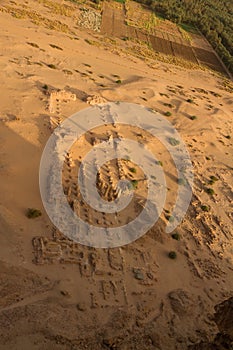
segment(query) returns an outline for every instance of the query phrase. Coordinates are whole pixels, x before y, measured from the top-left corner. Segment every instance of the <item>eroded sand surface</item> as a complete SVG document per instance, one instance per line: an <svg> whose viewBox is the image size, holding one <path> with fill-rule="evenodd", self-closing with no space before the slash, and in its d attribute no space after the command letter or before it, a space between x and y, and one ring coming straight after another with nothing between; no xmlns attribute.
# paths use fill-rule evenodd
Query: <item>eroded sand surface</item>
<svg viewBox="0 0 233 350"><path fill-rule="evenodd" d="M211 71L191 70L161 62L137 57L126 50L127 43L117 39L115 43L97 33L88 32L76 25L79 14L72 3L55 2L58 10L51 12L45 1L28 1L26 6L3 0L2 6L40 13L41 18L32 21L28 16L21 18L1 11L0 58L1 97L0 104L0 232L1 238L0 261L0 349L80 349L163 349L187 349L191 344L212 339L217 331L213 318L214 306L232 295L233 290L232 239L232 168L232 121L233 103L232 84ZM96 129L77 142L64 162L63 177L64 190L70 203L81 217L93 220L91 209L81 202L75 182L78 167L85 153L101 141L115 136L132 137L153 147L167 178L168 195L164 211L156 225L143 237L127 246L113 249L97 249L85 247L69 240L53 227L43 208L39 192L38 177L40 158L47 140L56 126L72 114L87 107L109 101L121 101L141 104L162 114L171 113L167 118L179 132L188 148L194 168L194 184L192 201L183 222L176 230L181 239L177 241L164 231L175 200L177 185L177 175L170 157L165 149L145 133L129 128L113 127ZM124 178L139 181L134 202L127 212L118 217L95 216L95 225L117 225L130 219L141 210L145 193L143 174L133 163L121 160L107 163L101 170L96 186L105 199L115 198L117 180ZM24 213L31 207L42 211L42 217L29 220ZM169 251L176 251L177 259L171 260L168 256ZM213 195L206 193L207 187L215 190Z"/></svg>

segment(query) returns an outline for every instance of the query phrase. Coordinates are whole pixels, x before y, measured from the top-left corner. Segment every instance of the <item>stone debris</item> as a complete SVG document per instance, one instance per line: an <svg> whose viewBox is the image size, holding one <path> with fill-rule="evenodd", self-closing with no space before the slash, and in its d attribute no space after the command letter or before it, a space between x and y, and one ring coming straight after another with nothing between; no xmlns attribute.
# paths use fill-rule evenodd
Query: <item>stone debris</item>
<svg viewBox="0 0 233 350"><path fill-rule="evenodd" d="M76 95L70 92L63 90L58 90L60 91L55 91L51 92L49 102L49 106L48 108L50 113L56 113L57 111L57 106L60 102L65 101L76 101Z"/></svg>
<svg viewBox="0 0 233 350"><path fill-rule="evenodd" d="M107 102L106 99L105 100L102 96L98 95L92 95L94 96L89 96L86 101L88 104L93 105L98 105L103 104Z"/></svg>
<svg viewBox="0 0 233 350"><path fill-rule="evenodd" d="M144 280L144 276L141 270L139 269L133 269L133 271L135 279L140 280Z"/></svg>
<svg viewBox="0 0 233 350"><path fill-rule="evenodd" d="M186 291L179 289L177 290L175 290L169 293L168 297L169 297L171 307L173 311L181 317L182 316L184 316L190 312L193 306L193 303L191 295Z"/></svg>
<svg viewBox="0 0 233 350"><path fill-rule="evenodd" d="M84 28L92 30L96 32L100 32L102 18L101 14L93 10L85 8L82 8L80 12L80 16L78 22L76 23L80 26L84 27Z"/></svg>
<svg viewBox="0 0 233 350"><path fill-rule="evenodd" d="M53 130L62 123L63 119L61 116L61 102L74 101L76 101L76 95L68 91L62 90L57 90L59 91L54 91L50 94L48 107L49 113L54 114L56 113L56 116L50 116L50 126L51 130Z"/></svg>

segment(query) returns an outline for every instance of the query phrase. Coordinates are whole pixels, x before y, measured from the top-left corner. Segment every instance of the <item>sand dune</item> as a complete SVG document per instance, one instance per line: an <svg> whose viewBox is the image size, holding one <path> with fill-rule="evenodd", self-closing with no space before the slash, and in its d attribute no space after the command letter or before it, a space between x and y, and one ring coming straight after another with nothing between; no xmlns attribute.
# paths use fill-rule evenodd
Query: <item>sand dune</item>
<svg viewBox="0 0 233 350"><path fill-rule="evenodd" d="M185 350L192 344L213 339L218 330L212 318L214 306L232 295L233 288L232 277L232 205L233 195L232 172L232 127L233 97L232 83L211 71L191 70L154 60L139 58L137 50L127 51L127 42L107 38L78 26L79 6L71 2L39 0L24 3L3 1L0 6L1 30L0 78L2 83L0 107L0 233L2 245L0 252L0 349L122 349L142 349ZM169 190L164 210L157 224L142 238L125 247L112 249L94 249L74 243L55 230L44 209L39 192L38 175L40 160L45 144L54 128L71 115L85 108L105 102L119 101L135 103L159 112L178 130L189 151L194 168L194 184L192 200L184 220L176 230L178 241L164 231L174 204L177 188L177 174L168 152L155 140L145 134L126 129L96 130L78 143L64 166L64 180L68 198L71 202L78 196L74 185L77 169L83 156L96 143L116 134L131 137L146 144L155 152L164 169ZM124 175L136 181L142 175L139 169L129 172L135 165L124 162L117 164L113 162L103 168L97 187L101 191L107 183L103 197L113 199L118 178L117 168L121 168ZM39 218L29 220L26 216L27 208L38 208L42 214ZM131 210L118 220L130 220L137 211L137 204L133 203ZM101 214L98 224L109 223L114 220ZM79 206L80 216L91 212L83 205ZM177 259L171 260L168 256L169 251L176 251ZM110 172L112 176L112 186L105 180ZM139 187L138 198L143 196L143 188Z"/></svg>

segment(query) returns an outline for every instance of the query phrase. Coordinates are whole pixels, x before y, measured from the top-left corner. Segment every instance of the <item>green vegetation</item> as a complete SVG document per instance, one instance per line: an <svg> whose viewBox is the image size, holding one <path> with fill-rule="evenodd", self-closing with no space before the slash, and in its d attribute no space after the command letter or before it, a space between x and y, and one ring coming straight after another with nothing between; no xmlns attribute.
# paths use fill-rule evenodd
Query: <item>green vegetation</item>
<svg viewBox="0 0 233 350"><path fill-rule="evenodd" d="M199 33L196 27L192 25L185 23L181 23L180 26L184 31L195 34L199 34Z"/></svg>
<svg viewBox="0 0 233 350"><path fill-rule="evenodd" d="M209 184L212 185L217 181L219 180L216 176L212 175L213 176L210 176Z"/></svg>
<svg viewBox="0 0 233 350"><path fill-rule="evenodd" d="M37 209L32 208L28 208L26 215L28 218L36 218L42 215L41 211Z"/></svg>
<svg viewBox="0 0 233 350"><path fill-rule="evenodd" d="M233 13L232 6L232 0L195 0L197 1L189 0L139 0L137 1L147 5L156 13L180 25L182 29L189 33L195 33L199 30L203 33L231 72L233 72L233 22L232 17Z"/></svg>
<svg viewBox="0 0 233 350"><path fill-rule="evenodd" d="M187 180L184 178L180 178L177 180L178 184L179 185L183 185L183 186L187 184Z"/></svg>
<svg viewBox="0 0 233 350"><path fill-rule="evenodd" d="M156 161L156 164L162 166L163 166L163 165L162 161Z"/></svg>
<svg viewBox="0 0 233 350"><path fill-rule="evenodd" d="M180 144L180 141L174 138L169 138L169 142L172 146L176 146Z"/></svg>
<svg viewBox="0 0 233 350"><path fill-rule="evenodd" d="M121 84L123 82L119 79L115 81L117 84Z"/></svg>
<svg viewBox="0 0 233 350"><path fill-rule="evenodd" d="M172 234L172 238L175 240L179 241L180 240L180 236L179 233L176 232Z"/></svg>
<svg viewBox="0 0 233 350"><path fill-rule="evenodd" d="M172 115L173 114L169 111L167 111L163 114L168 117Z"/></svg>
<svg viewBox="0 0 233 350"><path fill-rule="evenodd" d="M188 100L187 98L187 102L190 103L194 103L194 100L189 98Z"/></svg>
<svg viewBox="0 0 233 350"><path fill-rule="evenodd" d="M210 179L208 183L211 185L212 185L216 182L212 180L211 180Z"/></svg>
<svg viewBox="0 0 233 350"><path fill-rule="evenodd" d="M207 212L209 212L210 208L208 207L210 206L204 205L201 206L202 211Z"/></svg>
<svg viewBox="0 0 233 350"><path fill-rule="evenodd" d="M138 180L132 180L131 182L134 189L137 189L138 185Z"/></svg>
<svg viewBox="0 0 233 350"><path fill-rule="evenodd" d="M152 13L149 20L144 23L145 28L149 33L153 33L153 30L156 25L157 25L158 21L157 15L156 17L154 13Z"/></svg>
<svg viewBox="0 0 233 350"><path fill-rule="evenodd" d="M88 45L93 45L93 41L92 41L88 39L84 39L86 43L90 44Z"/></svg>
<svg viewBox="0 0 233 350"><path fill-rule="evenodd" d="M172 259L176 259L177 257L177 255L175 251L170 251L168 255L169 258Z"/></svg>
<svg viewBox="0 0 233 350"><path fill-rule="evenodd" d="M45 83L42 87L42 89L47 90L48 90L48 85L46 84Z"/></svg>
<svg viewBox="0 0 233 350"><path fill-rule="evenodd" d="M129 171L133 173L136 173L136 168L129 168Z"/></svg>
<svg viewBox="0 0 233 350"><path fill-rule="evenodd" d="M211 174L210 179L215 182L219 180L216 176L212 175Z"/></svg>
<svg viewBox="0 0 233 350"><path fill-rule="evenodd" d="M192 120L196 120L197 118L197 116L193 115L194 116L190 116L191 121Z"/></svg>
<svg viewBox="0 0 233 350"><path fill-rule="evenodd" d="M206 193L207 193L211 195L214 195L215 193L213 189L211 188L207 188L205 189Z"/></svg>
<svg viewBox="0 0 233 350"><path fill-rule="evenodd" d="M174 222L175 218L171 215L165 215L165 217L170 223Z"/></svg>

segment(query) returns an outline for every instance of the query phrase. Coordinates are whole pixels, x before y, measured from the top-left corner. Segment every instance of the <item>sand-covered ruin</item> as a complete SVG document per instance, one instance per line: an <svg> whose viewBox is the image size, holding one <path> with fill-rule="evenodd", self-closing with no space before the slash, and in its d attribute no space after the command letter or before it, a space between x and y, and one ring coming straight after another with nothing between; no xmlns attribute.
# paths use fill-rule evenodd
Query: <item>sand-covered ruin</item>
<svg viewBox="0 0 233 350"><path fill-rule="evenodd" d="M233 84L227 77L199 66L158 57L142 43L126 40L100 32L85 28L79 25L81 7L89 8L89 3L79 5L69 1L30 0L24 3L3 0L0 6L1 32L0 75L3 87L0 105L0 227L1 244L0 255L0 350L69 349L172 350L199 349L197 344L213 344L219 331L214 318L215 306L230 298L233 290L232 229L232 202L233 198L232 169L232 134ZM114 215L98 213L83 201L77 183L77 174L84 155L103 141L129 137L154 151L166 178L167 196L163 212L155 225L141 238L126 246L110 249L98 249L81 245L65 236L53 226L43 207L39 189L39 165L45 145L55 128L74 113L101 104L118 101L129 102L144 106L159 113L171 123L181 136L190 154L194 170L194 182L192 200L183 221L172 234L166 234L165 229L173 209L178 186L176 169L167 150L155 139L140 129L113 124L89 131L65 154L62 177L64 193L70 206L80 217L97 226L117 226L130 221L143 210L147 190L145 177L141 169L129 159L120 159L108 162L101 168L96 180L97 189L104 200L110 201L119 195L118 180L130 179L135 185L133 199L129 211ZM42 215L30 220L26 214L29 207L39 209ZM169 259L169 252L176 252L176 259ZM133 10L128 8L128 16ZM173 31L168 35L177 35Z"/></svg>

